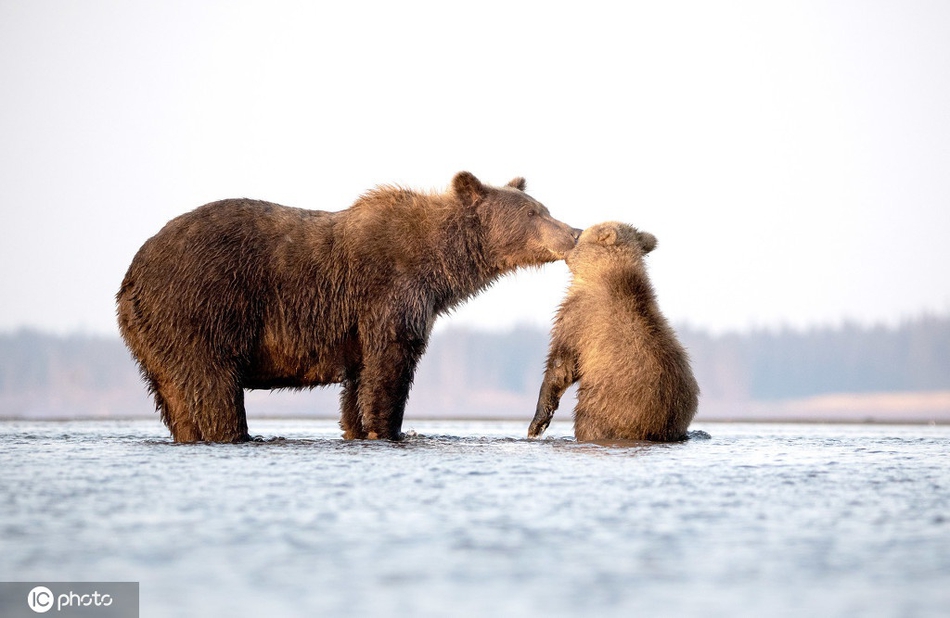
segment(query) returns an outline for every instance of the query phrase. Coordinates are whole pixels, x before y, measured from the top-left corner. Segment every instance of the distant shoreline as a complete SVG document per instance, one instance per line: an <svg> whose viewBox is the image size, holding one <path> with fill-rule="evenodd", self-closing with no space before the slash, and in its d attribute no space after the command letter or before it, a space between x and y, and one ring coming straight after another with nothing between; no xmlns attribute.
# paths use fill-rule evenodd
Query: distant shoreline
<svg viewBox="0 0 950 618"><path fill-rule="evenodd" d="M888 416L838 417L834 416L818 417L790 416L786 417L772 416L697 416L693 424L803 424L850 425L894 425L939 426L950 425L950 412L931 417L911 416L906 417ZM127 416L92 416L70 417L59 416L41 417L1 417L0 423L30 422L47 423L130 421L155 422L157 427L162 425L157 415L154 419L140 415ZM410 427L413 421L426 422L452 421L463 422L523 422L527 429L530 418L507 416L442 416L425 415L404 418L404 427ZM336 417L332 417L313 414L309 415L301 415L248 416L249 424L258 421L337 421Z"/></svg>
<svg viewBox="0 0 950 618"><path fill-rule="evenodd" d="M699 410L694 422L869 424L950 424L950 390L864 393L833 393L786 400L728 400L701 397ZM469 421L522 421L528 426L536 399L526 394L492 392L447 398L420 392L418 397L411 398L404 422L448 420ZM161 422L145 393L118 395L106 405L95 396L64 401L51 398L37 405L3 405L6 399L0 396L0 421L151 420ZM249 420L265 419L296 420L337 420L339 412L338 393L329 389L319 389L312 391L250 391L246 399ZM570 421L574 403L573 395L564 396L556 420ZM484 410L480 415L469 410Z"/></svg>

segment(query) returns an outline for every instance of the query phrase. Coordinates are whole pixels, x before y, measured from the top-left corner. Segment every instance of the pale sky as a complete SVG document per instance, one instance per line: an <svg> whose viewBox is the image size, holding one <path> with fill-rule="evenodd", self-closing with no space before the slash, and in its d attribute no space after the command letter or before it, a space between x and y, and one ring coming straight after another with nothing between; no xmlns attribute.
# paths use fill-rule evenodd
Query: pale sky
<svg viewBox="0 0 950 618"><path fill-rule="evenodd" d="M0 0L0 287L0 332L27 326L58 332L115 333L114 294L135 251L170 218L212 200L245 196L308 208L342 210L373 185L397 183L421 189L445 189L455 171L468 170L493 185L524 175L529 193L546 204L554 216L578 228L609 219L625 221L656 234L660 244L648 260L661 307L671 321L721 331L759 327L826 325L847 320L893 323L928 312L950 313L950 2L840 2L478 2L180 2ZM548 325L570 277L558 263L502 281L442 323L505 328L518 323Z"/></svg>

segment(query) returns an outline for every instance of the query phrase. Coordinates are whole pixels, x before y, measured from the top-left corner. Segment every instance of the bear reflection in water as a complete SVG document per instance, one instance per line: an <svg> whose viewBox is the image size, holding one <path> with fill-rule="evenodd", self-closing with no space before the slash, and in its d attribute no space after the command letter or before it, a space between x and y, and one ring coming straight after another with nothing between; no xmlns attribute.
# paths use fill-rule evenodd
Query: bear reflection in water
<svg viewBox="0 0 950 618"><path fill-rule="evenodd" d="M513 270L560 260L574 247L579 231L553 218L543 205L525 193L525 179L517 178L501 188L484 184L469 172L458 173L445 193L425 193L397 187L380 187L363 195L350 208L337 212L306 210L243 198L213 202L174 219L142 246L130 265L117 296L118 321L123 338L138 363L164 421L176 442L238 442L249 440L242 389L303 388L342 382L341 423L345 438L400 439L405 405L418 361L425 350L435 319Z"/></svg>
<svg viewBox="0 0 950 618"><path fill-rule="evenodd" d="M574 416L575 436L580 441L679 441L687 438L687 429L697 410L699 388L691 370L687 355L659 308L644 263L644 256L656 247L656 237L625 224L609 222L596 225L584 231L566 260L572 274L572 282L555 320L544 377L535 414L529 428L528 437L539 437L547 427L565 390L575 382L579 382Z"/></svg>

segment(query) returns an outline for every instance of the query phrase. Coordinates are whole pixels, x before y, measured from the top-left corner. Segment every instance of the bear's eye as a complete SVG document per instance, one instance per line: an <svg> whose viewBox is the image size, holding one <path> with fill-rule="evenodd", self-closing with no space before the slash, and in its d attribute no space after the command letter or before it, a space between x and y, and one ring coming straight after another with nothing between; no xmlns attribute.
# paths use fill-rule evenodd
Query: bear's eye
<svg viewBox="0 0 950 618"><path fill-rule="evenodd" d="M530 209L527 213L528 217L533 217L537 215L539 213L534 209Z"/></svg>

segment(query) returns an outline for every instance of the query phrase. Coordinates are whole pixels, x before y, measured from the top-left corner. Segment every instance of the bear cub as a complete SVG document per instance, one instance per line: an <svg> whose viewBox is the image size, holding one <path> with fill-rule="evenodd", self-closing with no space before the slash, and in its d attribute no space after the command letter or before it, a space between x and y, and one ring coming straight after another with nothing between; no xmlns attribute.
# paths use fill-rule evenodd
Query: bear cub
<svg viewBox="0 0 950 618"><path fill-rule="evenodd" d="M572 282L555 318L545 372L535 415L529 428L528 437L538 437L546 430L564 392L574 382L579 382L574 418L575 438L580 441L616 440L679 441L687 438L687 429L697 410L699 388L691 370L687 354L660 310L644 264L644 256L656 247L656 237L631 226L614 221L591 226L582 233L576 247L567 255L566 262L572 274Z"/></svg>

